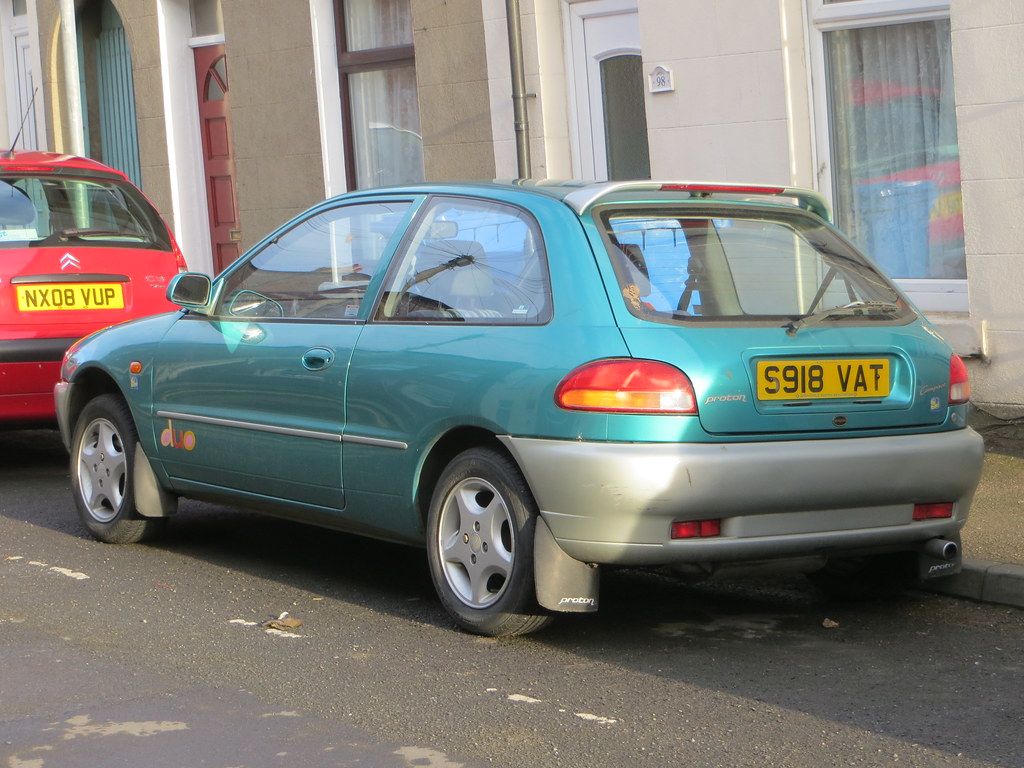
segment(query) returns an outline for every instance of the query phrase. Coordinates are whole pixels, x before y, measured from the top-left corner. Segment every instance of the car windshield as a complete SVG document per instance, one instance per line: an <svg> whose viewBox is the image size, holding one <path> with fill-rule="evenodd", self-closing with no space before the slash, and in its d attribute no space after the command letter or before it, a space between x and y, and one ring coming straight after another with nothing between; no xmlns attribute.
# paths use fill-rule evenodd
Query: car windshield
<svg viewBox="0 0 1024 768"><path fill-rule="evenodd" d="M676 323L706 320L800 321L803 325L854 320L905 321L913 313L890 282L876 268L830 228L804 215L746 213L742 216L663 209L650 210L624 209L602 211L599 218L625 303L634 315L658 322Z"/></svg>
<svg viewBox="0 0 1024 768"><path fill-rule="evenodd" d="M58 176L6 176L0 180L0 249L53 246L59 247L69 242L77 246L127 247L167 250L172 249L166 228L150 205L134 187L117 180L73 178Z"/></svg>

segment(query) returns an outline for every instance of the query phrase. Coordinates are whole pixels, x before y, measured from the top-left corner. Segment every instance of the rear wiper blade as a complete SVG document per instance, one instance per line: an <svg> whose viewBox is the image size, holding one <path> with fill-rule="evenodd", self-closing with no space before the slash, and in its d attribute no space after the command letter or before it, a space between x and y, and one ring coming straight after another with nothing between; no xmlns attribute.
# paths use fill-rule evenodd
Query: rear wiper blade
<svg viewBox="0 0 1024 768"><path fill-rule="evenodd" d="M903 310L897 303L878 301L858 301L842 306L823 310L792 320L786 327L787 335L795 335L801 328L815 326L835 318L863 315L868 316L876 315L891 316L899 313Z"/></svg>
<svg viewBox="0 0 1024 768"><path fill-rule="evenodd" d="M95 228L67 228L60 230L59 235L62 239L89 237L118 237L131 238L139 240L145 240L147 236L137 233L127 232L123 230Z"/></svg>

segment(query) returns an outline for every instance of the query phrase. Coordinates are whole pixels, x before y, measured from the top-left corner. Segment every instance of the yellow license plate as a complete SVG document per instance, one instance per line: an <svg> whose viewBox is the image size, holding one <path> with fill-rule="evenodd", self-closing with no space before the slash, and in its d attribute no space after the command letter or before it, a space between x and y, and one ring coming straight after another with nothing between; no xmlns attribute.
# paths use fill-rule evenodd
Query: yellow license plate
<svg viewBox="0 0 1024 768"><path fill-rule="evenodd" d="M67 283L59 284L17 285L16 289L18 309L22 311L99 310L124 308L124 301L122 285L118 283Z"/></svg>
<svg viewBox="0 0 1024 768"><path fill-rule="evenodd" d="M759 400L795 400L841 398L862 398L875 399L888 396L891 389L889 360L884 358L856 359L836 359L806 360L767 360L757 362L757 395Z"/></svg>

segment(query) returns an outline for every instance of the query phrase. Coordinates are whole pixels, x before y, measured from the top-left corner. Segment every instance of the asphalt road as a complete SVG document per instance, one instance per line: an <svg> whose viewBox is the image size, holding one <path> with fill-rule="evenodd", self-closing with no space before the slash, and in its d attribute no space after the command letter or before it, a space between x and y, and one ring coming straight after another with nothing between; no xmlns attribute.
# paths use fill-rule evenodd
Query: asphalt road
<svg viewBox="0 0 1024 768"><path fill-rule="evenodd" d="M796 577L691 585L660 575L627 571L605 574L600 614L562 619L540 635L505 642L472 637L454 629L434 597L422 553L224 508L188 502L157 545L114 547L88 539L76 519L68 488L66 458L55 433L0 434L0 768L228 766L762 766L937 765L1018 767L1024 765L1024 612L917 593L895 601L850 606L825 602ZM267 633L260 624L286 611L304 622L289 636Z"/></svg>

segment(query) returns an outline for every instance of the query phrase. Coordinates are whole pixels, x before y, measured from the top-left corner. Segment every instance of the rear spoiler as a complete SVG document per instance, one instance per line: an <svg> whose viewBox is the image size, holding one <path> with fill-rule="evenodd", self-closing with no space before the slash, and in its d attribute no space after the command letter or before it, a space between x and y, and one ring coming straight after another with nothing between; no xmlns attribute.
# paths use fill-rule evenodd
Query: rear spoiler
<svg viewBox="0 0 1024 768"><path fill-rule="evenodd" d="M563 201L578 214L582 215L584 211L612 193L624 191L677 192L689 193L691 198L709 198L715 195L746 196L770 196L793 198L798 206L816 215L827 222L831 220L829 205L824 196L812 190L801 188L764 185L679 181L626 181L599 183L579 188L566 196Z"/></svg>

